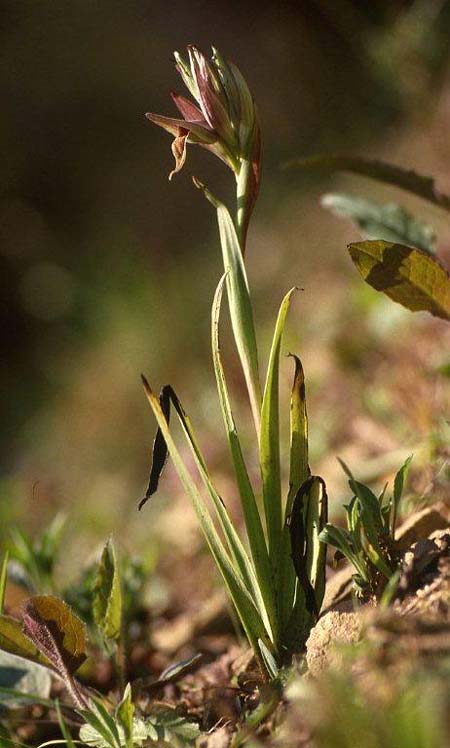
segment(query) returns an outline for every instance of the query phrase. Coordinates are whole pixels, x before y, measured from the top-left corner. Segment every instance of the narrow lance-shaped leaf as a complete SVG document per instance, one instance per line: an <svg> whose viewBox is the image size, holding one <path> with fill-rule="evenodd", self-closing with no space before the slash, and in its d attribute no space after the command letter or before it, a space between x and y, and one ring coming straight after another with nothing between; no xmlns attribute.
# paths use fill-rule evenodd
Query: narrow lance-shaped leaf
<svg viewBox="0 0 450 748"><path fill-rule="evenodd" d="M271 680L273 680L277 678L279 674L279 669L274 657L271 651L267 647L261 639L258 642L260 652L266 667L268 673Z"/></svg>
<svg viewBox="0 0 450 748"><path fill-rule="evenodd" d="M286 504L280 551L278 593L278 608L281 621L288 621L296 593L297 579L291 556L291 544L289 528L286 521L290 516L294 499L299 489L307 479L310 473L308 461L308 428L305 383L303 368L298 356L290 354L295 361L294 378L291 394L290 409L290 453L289 490Z"/></svg>
<svg viewBox="0 0 450 748"><path fill-rule="evenodd" d="M282 336L292 294L297 289L293 288L285 296L280 307L274 333L268 367L261 414L260 462L263 487L263 498L269 546L269 554L275 573L279 573L276 567L279 556L283 521L282 514L280 460L279 403L279 362Z"/></svg>
<svg viewBox="0 0 450 748"><path fill-rule="evenodd" d="M134 706L132 702L132 693L130 684L127 684L121 701L117 707L116 712L117 721L123 730L125 741L125 748L133 748L134 743L133 738L133 728Z"/></svg>
<svg viewBox="0 0 450 748"><path fill-rule="evenodd" d="M308 426L306 402L305 380L303 369L300 358L293 354L289 354L294 360L295 364L294 379L291 396L290 411L290 461L289 484L290 488L295 494L308 477L310 472L308 458ZM290 508L289 503L286 508L286 514L289 515L291 506Z"/></svg>
<svg viewBox="0 0 450 748"><path fill-rule="evenodd" d="M224 270L226 274L226 282L233 333L247 387L254 422L258 438L260 431L261 392L259 377L257 348L252 309L246 272L241 248L233 221L226 207L198 180L194 178L194 183L204 194L216 209L223 257Z"/></svg>
<svg viewBox="0 0 450 748"><path fill-rule="evenodd" d="M363 549L375 567L388 578L391 574L391 570L385 556L386 555L381 545L381 539L386 533L381 508L378 499L372 491L365 485L353 479L349 479L349 484L350 488L356 495L359 503L360 511L360 536Z"/></svg>
<svg viewBox="0 0 450 748"><path fill-rule="evenodd" d="M63 601L56 597L49 596L35 596L26 601L24 605L23 624L23 632L50 662L55 670L64 681L78 706L82 706L86 703L86 699L73 676L86 659L86 631L83 623Z"/></svg>
<svg viewBox="0 0 450 748"><path fill-rule="evenodd" d="M401 500L405 484L408 474L413 455L410 455L403 464L397 473L394 480L394 487L392 509L392 537L395 537L397 518L399 505Z"/></svg>
<svg viewBox="0 0 450 748"><path fill-rule="evenodd" d="M139 503L138 509L141 510L146 503L157 490L160 477L164 469L168 456L168 452L166 443L160 429L158 427L152 447L151 468L149 482L144 498ZM160 406L168 424L170 421L170 399L164 389L160 392Z"/></svg>
<svg viewBox="0 0 450 748"><path fill-rule="evenodd" d="M223 275L217 287L212 308L211 335L213 362L222 414L240 494L246 529L255 570L261 592L270 621L272 630L276 628L275 606L269 558L261 519L252 486L249 478L232 412L225 375L222 362L219 339L219 327L222 293L225 275Z"/></svg>
<svg viewBox="0 0 450 748"><path fill-rule="evenodd" d="M364 563L354 551L352 539L351 535L346 530L327 523L319 536L321 541L338 549L349 562L353 564L362 578L366 581L368 580L367 570Z"/></svg>
<svg viewBox="0 0 450 748"><path fill-rule="evenodd" d="M368 239L385 240L415 246L427 251L433 251L435 240L435 233L431 226L414 217L401 206L395 203L382 204L376 201L348 194L327 194L322 197L321 204L337 216L351 219L356 223Z"/></svg>
<svg viewBox="0 0 450 748"><path fill-rule="evenodd" d="M249 559L241 540L230 519L224 504L214 487L210 478L206 464L197 441L190 421L176 394L170 384L162 388L159 400L163 413L169 413L171 403L173 404L192 452L202 480L213 502L214 507L233 559L242 576L242 578L257 604L269 631L271 627L266 612L266 607L256 577L255 571ZM154 442L160 452L154 456L158 465L165 465L167 448L161 429L159 428ZM158 477L152 465L153 487L155 491L158 484ZM144 388L147 393L148 382L143 378ZM149 498L148 494L145 499L141 502L140 507Z"/></svg>
<svg viewBox="0 0 450 748"><path fill-rule="evenodd" d="M118 727L115 720L109 713L101 701L97 698L92 697L88 708L79 710L80 715L84 718L87 724L82 726L80 730L80 737L84 743L88 743L95 740L101 745L107 748L123 748ZM98 739L103 738L103 743Z"/></svg>
<svg viewBox="0 0 450 748"><path fill-rule="evenodd" d="M352 259L365 281L375 289L383 292L393 300L413 311L428 311L434 315L450 321L450 275L437 258L422 250L384 241L365 241L348 245L349 252Z"/></svg>
<svg viewBox="0 0 450 748"><path fill-rule="evenodd" d="M398 187L412 193L450 212L450 196L445 194L438 190L432 177L421 175L413 171L375 159L371 159L358 156L344 155L320 155L312 157L292 160L286 166L297 166L301 168L317 168L332 171L341 171L354 173Z"/></svg>
<svg viewBox="0 0 450 748"><path fill-rule="evenodd" d="M109 539L104 548L99 564L94 587L93 608L94 621L107 639L118 640L121 635L122 605L122 600L120 578L116 555L112 539Z"/></svg>
<svg viewBox="0 0 450 748"><path fill-rule="evenodd" d="M380 505L377 496L373 493L369 487L353 479L349 479L349 486L353 493L358 497L361 507L362 514L367 515L370 520L370 524L374 527L374 532L380 535L384 533L384 524Z"/></svg>
<svg viewBox="0 0 450 748"><path fill-rule="evenodd" d="M262 638L266 644L270 644L263 622L248 591L245 587L240 576L235 570L215 528L207 508L192 478L183 461L171 436L166 419L157 398L146 381L144 379L145 392L170 453L176 470L185 489L191 500L206 540L235 606L250 643L257 653L257 638Z"/></svg>

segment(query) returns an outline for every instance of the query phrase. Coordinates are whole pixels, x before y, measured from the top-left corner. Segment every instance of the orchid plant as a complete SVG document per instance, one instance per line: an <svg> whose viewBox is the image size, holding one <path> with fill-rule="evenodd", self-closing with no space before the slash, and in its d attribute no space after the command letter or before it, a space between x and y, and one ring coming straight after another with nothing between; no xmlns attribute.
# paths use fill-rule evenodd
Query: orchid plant
<svg viewBox="0 0 450 748"><path fill-rule="evenodd" d="M258 113L251 93L239 70L213 47L211 60L191 45L187 61L175 52L175 65L194 101L173 93L172 98L180 113L181 119L148 113L147 118L174 135L172 150L176 163L169 179L185 165L188 143L198 144L215 154L232 170L236 183L236 204L232 213L197 177L192 180L216 210L224 270L214 296L211 319L212 356L220 405L239 492L248 543L240 535L231 520L226 505L215 488L190 421L173 388L165 385L158 398L144 377L144 388L158 425L153 450L149 487L140 509L157 489L161 472L169 455L187 494L191 499L204 535L244 630L265 676L275 677L280 666L290 661L294 653L300 651L320 611L325 585L325 544L318 539L327 519L327 495L323 479L310 474L308 459L308 431L303 368L299 358L294 356L294 373L290 405L289 485L283 492L280 446L279 408L279 366L284 326L294 288L287 293L280 306L267 367L265 386L261 389L259 363L252 302L244 259L248 227L260 186L261 164L261 140ZM260 485L255 488L250 478L234 419L219 342L220 316L224 286L226 290L233 335L246 384L255 430L261 477ZM171 403L175 409L211 504L206 503L173 438L169 425Z"/></svg>

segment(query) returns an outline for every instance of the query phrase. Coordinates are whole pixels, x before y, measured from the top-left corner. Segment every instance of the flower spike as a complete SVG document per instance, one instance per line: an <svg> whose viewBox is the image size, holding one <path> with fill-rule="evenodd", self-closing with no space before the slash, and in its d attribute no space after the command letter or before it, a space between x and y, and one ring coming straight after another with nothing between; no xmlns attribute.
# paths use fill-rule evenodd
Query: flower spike
<svg viewBox="0 0 450 748"><path fill-rule="evenodd" d="M151 113L146 114L147 118L173 135L172 153L175 159L175 166L169 177L181 170L185 162L187 143L200 145L213 153L225 163L234 173L238 187L237 227L243 248L250 216L259 190L261 153L259 122L253 98L245 81L237 67L223 58L214 47L210 61L197 47L190 45L188 49L188 61L184 60L178 52L174 53L176 68L194 101L175 93L170 94L182 118L167 117Z"/></svg>

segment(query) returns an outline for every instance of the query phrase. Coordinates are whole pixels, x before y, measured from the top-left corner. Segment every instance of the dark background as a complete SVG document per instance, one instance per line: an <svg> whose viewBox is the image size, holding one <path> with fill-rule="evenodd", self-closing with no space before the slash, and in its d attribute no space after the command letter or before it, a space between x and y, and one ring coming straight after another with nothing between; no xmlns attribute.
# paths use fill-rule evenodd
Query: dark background
<svg viewBox="0 0 450 748"><path fill-rule="evenodd" d="M172 380L184 398L196 404L201 428L211 428L212 380L208 355L209 309L220 266L214 216L189 181L194 172L226 199L233 193L230 174L200 149L190 148L184 172L167 182L172 163L169 137L146 121L144 111L171 114L170 89L183 90L172 63L172 52L194 42L206 51L211 43L238 64L249 83L259 107L264 137L264 184L249 241L249 269L265 345L281 293L296 282L307 289L315 322L301 320L305 341L318 337L325 344L334 286L340 294L346 311L355 277L344 250L349 230L319 210L318 197L334 181L280 168L289 157L341 150L382 155L394 162L435 172L445 186L450 160L448 134L450 102L449 55L450 9L449 2L369 2L306 0L302 2L196 2L136 0L4 0L0 4L0 85L2 90L0 204L1 393L1 492L4 518L44 524L60 507L103 531L134 516L135 500L144 489L152 422L141 392L138 375L145 370L156 384ZM311 357L312 374L323 367Z"/></svg>

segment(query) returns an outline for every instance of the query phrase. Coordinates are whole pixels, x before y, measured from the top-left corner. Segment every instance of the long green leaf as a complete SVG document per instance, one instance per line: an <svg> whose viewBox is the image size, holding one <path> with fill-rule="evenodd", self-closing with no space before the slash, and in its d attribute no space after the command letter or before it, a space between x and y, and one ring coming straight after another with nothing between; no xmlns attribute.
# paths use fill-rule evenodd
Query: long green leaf
<svg viewBox="0 0 450 748"><path fill-rule="evenodd" d="M263 490L264 507L269 547L269 556L272 564L274 575L279 574L276 568L279 557L283 521L282 514L280 459L279 402L279 362L282 336L286 317L292 295L296 289L292 288L285 296L280 307L273 337L263 398L261 418L260 460Z"/></svg>
<svg viewBox="0 0 450 748"><path fill-rule="evenodd" d="M269 558L262 523L253 489L249 478L232 412L220 350L219 333L219 326L222 294L225 274L217 286L212 307L211 330L212 351L214 368L222 414L240 494L246 529L255 570L261 592L274 635L276 626L275 605Z"/></svg>
<svg viewBox="0 0 450 748"><path fill-rule="evenodd" d="M159 399L161 409L168 423L170 415L170 403L173 404L194 457L198 471L213 503L219 522L227 542L233 561L240 572L243 580L256 603L268 630L271 629L263 598L258 583L255 571L241 540L230 518L222 500L213 486L207 467L190 421L173 388L167 384L162 390ZM150 482L151 490L156 491L158 484L159 476L157 472L166 462L167 445L159 428L154 442L153 461ZM145 500L150 497L148 491Z"/></svg>
<svg viewBox="0 0 450 748"><path fill-rule="evenodd" d="M378 160L348 155L320 155L303 159L294 159L285 166L296 166L302 168L317 168L332 171L341 171L354 173L401 188L426 200L450 212L450 196L439 191L436 187L434 178L428 176L420 175L413 171Z"/></svg>
<svg viewBox="0 0 450 748"><path fill-rule="evenodd" d="M287 522L290 517L295 496L309 475L308 452L308 424L307 417L305 384L303 368L298 356L293 355L295 366L290 406L290 455L289 490L286 505L280 552L278 589L278 604L279 618L285 628L289 620L298 584L294 566L292 562L290 533Z"/></svg>
<svg viewBox="0 0 450 748"><path fill-rule="evenodd" d="M259 376L256 338L249 289L243 257L234 223L226 207L198 180L194 179L194 184L201 189L207 198L216 207L227 289L229 306L233 332L246 383L256 431L259 439L261 412L261 392Z"/></svg>
<svg viewBox="0 0 450 748"><path fill-rule="evenodd" d="M173 440L164 414L157 397L152 391L146 380L144 379L145 392L171 456L176 470L184 488L191 500L206 540L218 568L222 576L249 640L255 652L258 652L258 639L261 638L270 646L268 635L259 612L242 580L241 575L236 572L219 536L206 506L192 478L183 461Z"/></svg>
<svg viewBox="0 0 450 748"><path fill-rule="evenodd" d="M296 355L290 354L295 363L294 380L291 394L290 415L290 464L289 483L290 491L295 495L300 487L308 477L310 472L308 458L308 424L306 404L305 379L303 369L300 358ZM290 511L291 505L288 504L286 508L286 516Z"/></svg>
<svg viewBox="0 0 450 748"><path fill-rule="evenodd" d="M348 248L351 258L365 281L375 289L383 292L393 300L413 311L426 311L445 320L450 320L450 277L448 272L438 259L423 250L381 240L379 241L367 241L349 244Z"/></svg>

